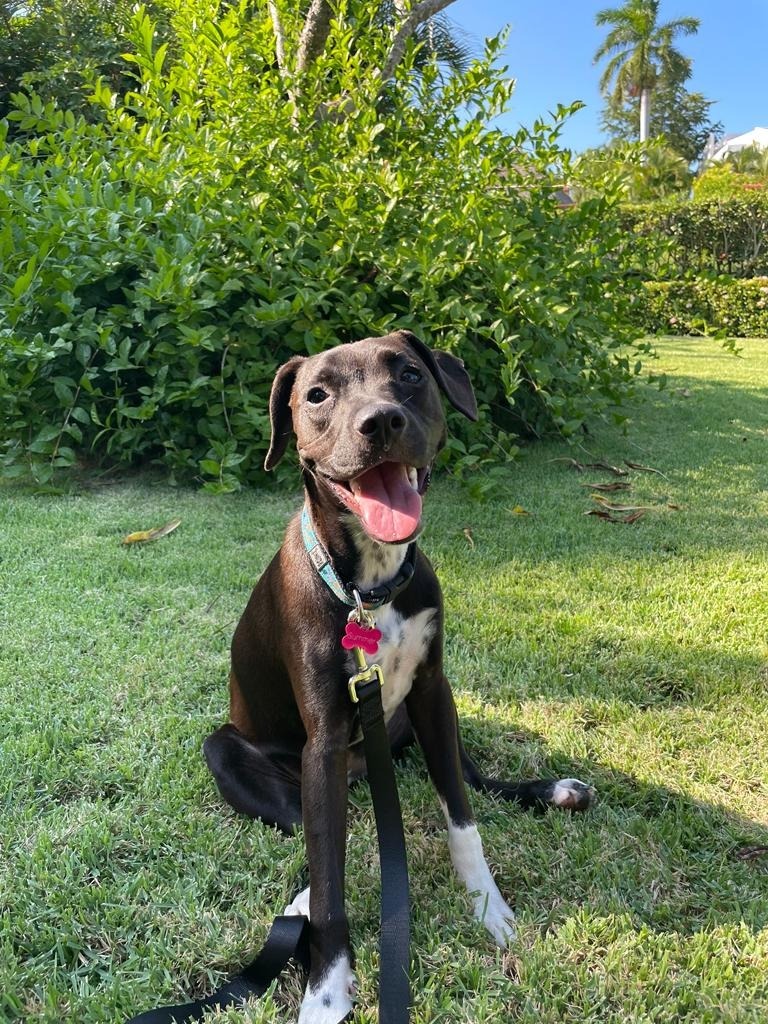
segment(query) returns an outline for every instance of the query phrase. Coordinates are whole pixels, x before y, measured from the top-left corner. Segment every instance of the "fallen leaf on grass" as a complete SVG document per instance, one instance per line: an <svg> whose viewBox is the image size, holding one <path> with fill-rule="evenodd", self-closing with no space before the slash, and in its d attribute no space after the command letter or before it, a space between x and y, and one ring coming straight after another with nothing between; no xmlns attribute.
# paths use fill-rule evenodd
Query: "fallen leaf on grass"
<svg viewBox="0 0 768 1024"><path fill-rule="evenodd" d="M594 463L586 464L587 468L602 469L620 477L627 476L627 471L620 468L604 462L596 462Z"/></svg>
<svg viewBox="0 0 768 1024"><path fill-rule="evenodd" d="M583 483L582 486L588 487L595 491L606 492L606 493L629 490L631 487L631 483L620 481L616 481L609 483Z"/></svg>
<svg viewBox="0 0 768 1024"><path fill-rule="evenodd" d="M181 519L175 519L160 527L149 530L130 533L123 538L122 543L124 545L152 542L166 536L175 530L181 523Z"/></svg>
<svg viewBox="0 0 768 1024"><path fill-rule="evenodd" d="M768 855L768 846L762 845L756 845L754 846L747 846L739 848L735 851L735 856L741 860L754 860L763 856Z"/></svg>
<svg viewBox="0 0 768 1024"><path fill-rule="evenodd" d="M631 513L639 510L648 511L656 506L649 506L629 505L616 502L612 502L603 497L599 494L592 494L591 497L601 506L613 512L620 512Z"/></svg>
<svg viewBox="0 0 768 1024"><path fill-rule="evenodd" d="M672 510L682 510L682 506L676 503L671 502L667 502L667 507Z"/></svg>
<svg viewBox="0 0 768 1024"><path fill-rule="evenodd" d="M628 515L617 515L612 512L602 508L588 509L583 515L591 516L595 516L613 523L632 524L645 515L645 509L638 509Z"/></svg>
<svg viewBox="0 0 768 1024"><path fill-rule="evenodd" d="M625 460L624 461L626 466L633 470L660 475L666 479L665 474L654 468Z"/></svg>
<svg viewBox="0 0 768 1024"><path fill-rule="evenodd" d="M475 546L475 542L474 542L471 529L469 527L465 527L462 532L469 544L470 548L474 550Z"/></svg>
<svg viewBox="0 0 768 1024"><path fill-rule="evenodd" d="M532 514L519 505L516 505L512 508L506 510L515 515L522 516L529 516Z"/></svg>
<svg viewBox="0 0 768 1024"><path fill-rule="evenodd" d="M574 467L577 471L582 472L586 469L601 469L611 473L616 476L623 477L628 475L627 471L619 467L603 462L581 463L572 458L564 457L559 457L548 461L553 462L565 462Z"/></svg>

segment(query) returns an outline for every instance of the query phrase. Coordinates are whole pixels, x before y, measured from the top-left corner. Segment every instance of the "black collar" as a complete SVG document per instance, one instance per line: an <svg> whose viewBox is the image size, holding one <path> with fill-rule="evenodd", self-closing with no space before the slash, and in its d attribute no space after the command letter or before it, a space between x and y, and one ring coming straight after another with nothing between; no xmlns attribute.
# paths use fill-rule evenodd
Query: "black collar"
<svg viewBox="0 0 768 1024"><path fill-rule="evenodd" d="M303 541L312 563L320 576L337 598L350 607L357 607L355 592L359 594L363 607L367 609L376 609L393 600L408 587L414 574L416 547L415 542L411 542L408 546L405 558L395 576L389 581L365 591L360 590L353 582L345 582L339 576L334 567L330 556L315 532L308 507L305 505L302 512L301 525Z"/></svg>
<svg viewBox="0 0 768 1024"><path fill-rule="evenodd" d="M369 609L374 609L392 601L407 588L411 581L415 571L415 563L416 545L413 541L408 547L405 558L397 573L390 581L379 585L367 591L358 591L364 608ZM345 589L351 596L356 588L353 584L345 584Z"/></svg>

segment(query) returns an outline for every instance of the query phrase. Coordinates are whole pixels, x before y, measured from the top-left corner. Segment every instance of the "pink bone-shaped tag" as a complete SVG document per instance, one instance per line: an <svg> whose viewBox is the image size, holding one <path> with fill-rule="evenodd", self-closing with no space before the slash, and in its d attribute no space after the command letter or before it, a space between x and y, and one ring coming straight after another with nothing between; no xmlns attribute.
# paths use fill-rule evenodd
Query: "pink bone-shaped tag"
<svg viewBox="0 0 768 1024"><path fill-rule="evenodd" d="M367 655L375 655L378 650L378 643L383 636L379 629L362 625L353 621L348 621L345 627L345 633L341 641L342 647L347 650L357 647L362 649Z"/></svg>

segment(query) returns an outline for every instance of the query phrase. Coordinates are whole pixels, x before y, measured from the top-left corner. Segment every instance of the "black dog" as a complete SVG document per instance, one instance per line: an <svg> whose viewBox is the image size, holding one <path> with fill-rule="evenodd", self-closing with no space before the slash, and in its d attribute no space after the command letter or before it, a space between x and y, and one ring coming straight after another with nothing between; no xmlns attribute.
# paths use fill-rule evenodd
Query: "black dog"
<svg viewBox="0 0 768 1024"><path fill-rule="evenodd" d="M295 431L306 491L307 520L298 515L289 524L284 543L256 586L235 633L232 646L230 723L213 733L205 742L205 755L223 797L237 810L288 831L303 822L311 884L286 911L310 915L311 970L299 1024L337 1024L352 1008L354 980L344 897L347 795L349 779L365 773L355 709L346 684L355 669L351 656L339 644L350 611L320 572L367 592L396 580L395 595L374 613L383 637L376 659L384 674L383 701L393 750L418 738L447 820L450 855L457 873L473 897L475 913L498 943L506 944L513 935L513 918L488 869L463 782L528 806L550 804L580 810L590 805L594 791L575 779L507 783L483 777L461 746L453 697L442 668L443 607L439 583L426 557L414 547L431 466L447 437L440 392L464 415L475 420L478 408L462 361L444 352L433 351L407 331L342 345L310 358L294 357L280 368L269 400L273 437L265 466L275 467ZM405 588L407 562L415 566L409 585Z"/></svg>

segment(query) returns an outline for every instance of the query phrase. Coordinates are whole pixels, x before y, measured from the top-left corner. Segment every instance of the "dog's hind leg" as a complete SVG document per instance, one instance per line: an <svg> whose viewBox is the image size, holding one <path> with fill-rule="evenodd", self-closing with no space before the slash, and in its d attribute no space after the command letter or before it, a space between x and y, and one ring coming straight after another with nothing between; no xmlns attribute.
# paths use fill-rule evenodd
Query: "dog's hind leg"
<svg viewBox="0 0 768 1024"><path fill-rule="evenodd" d="M465 781L476 790L489 793L517 803L526 808L541 808L553 806L576 811L587 810L594 802L596 794L592 787L576 779L571 778L558 780L550 779L515 782L508 782L484 776L470 758L459 739L461 762Z"/></svg>
<svg viewBox="0 0 768 1024"><path fill-rule="evenodd" d="M226 724L208 736L204 743L204 754L222 797L237 811L291 833L302 822L301 793L301 758L256 745L250 741L231 724Z"/></svg>

